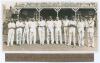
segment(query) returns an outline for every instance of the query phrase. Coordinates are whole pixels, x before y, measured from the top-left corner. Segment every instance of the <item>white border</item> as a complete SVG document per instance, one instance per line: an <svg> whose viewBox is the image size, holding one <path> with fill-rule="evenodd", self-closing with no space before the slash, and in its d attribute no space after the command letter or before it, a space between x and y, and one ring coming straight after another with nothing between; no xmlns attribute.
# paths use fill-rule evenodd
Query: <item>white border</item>
<svg viewBox="0 0 100 63"><path fill-rule="evenodd" d="M19 2L32 2L30 1L37 2L48 2L46 1L51 2L55 2L59 1L66 2L97 2L98 4L98 51L93 53L95 54L95 58L94 56L94 62L88 62L91 63L99 63L100 61L100 45L99 47L100 43L99 42L100 38L99 40L100 36L99 32L100 30L99 28L100 24L99 26L100 22L99 20L100 20L99 16L100 18L100 13L99 15L100 11L100 7L99 9L100 5L99 1L100 2L99 0L0 0L0 63L5 63L5 59L5 55L3 54L5 54L2 49L2 16L1 18L2 14L2 4L7 1L9 2L13 1L11 2L16 2L14 1ZM16 53L16 51L11 51L13 52L5 51L11 53ZM18 62L7 62L6 63L18 63ZM28 51L23 51L26 52L28 53ZM48 63L50 62L46 62L44 63ZM38 62L34 62L34 63L36 63ZM39 61L38 63L41 63ZM86 62L85 62L83 63L88 63ZM32 50L31 52L33 53ZM22 63L22 62L19 62L20 63ZM24 63L25 63L27 62L23 62ZM32 63L33 63L33 62L29 62ZM77 50L76 52L78 52ZM62 63L61 61L60 63ZM73 63L72 61L71 63ZM81 63L80 61L79 63ZM18 51L17 50L17 52L18 52ZM34 50L34 52L35 52L35 51ZM65 52L65 51L64 50L64 52ZM67 52L68 52L68 51L67 50ZM72 51L71 50L71 52L72 52ZM74 50L74 52L75 52L75 51ZM83 51L82 50L82 52L83 52ZM19 51L19 53L20 53L20 52ZM40 51L40 53L41 53L41 52ZM65 63L65 62L64 61L64 63Z"/></svg>
<svg viewBox="0 0 100 63"><path fill-rule="evenodd" d="M4 4L11 3L8 5L12 5L13 3L20 2L34 2L32 3L39 2L77 2L84 3L82 2L86 3L95 2L97 3L97 0L86 0L88 1L82 0L81 1L77 0L73 1L75 0L3 0L2 2L2 6ZM94 53L94 51L3 51L6 53ZM1 36L1 42L2 40L3 36L2 38ZM3 21L3 19L1 17L2 20L0 21ZM2 23L0 23L1 25L2 25ZM2 14L3 12L0 13ZM1 29L2 31L2 28ZM2 41L2 43L3 43L3 42ZM2 46L3 46L3 45L2 44ZM1 16L2 16L2 15L1 15ZM2 27L2 26L1 26L1 27Z"/></svg>

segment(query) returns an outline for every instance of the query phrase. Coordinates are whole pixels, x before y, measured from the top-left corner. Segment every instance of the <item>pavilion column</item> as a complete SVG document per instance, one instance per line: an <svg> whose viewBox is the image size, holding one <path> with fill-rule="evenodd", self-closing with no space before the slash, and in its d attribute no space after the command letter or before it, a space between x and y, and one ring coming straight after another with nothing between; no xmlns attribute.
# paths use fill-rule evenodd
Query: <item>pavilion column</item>
<svg viewBox="0 0 100 63"><path fill-rule="evenodd" d="M95 27L97 27L97 22L98 24L97 19L98 21L97 16L97 8L94 8L95 12L95 17L94 15L96 22L95 20L96 24L95 22ZM96 32L96 31L95 30L95 32Z"/></svg>
<svg viewBox="0 0 100 63"><path fill-rule="evenodd" d="M54 9L57 13L57 17L59 17L58 14L61 8L54 8Z"/></svg>
<svg viewBox="0 0 100 63"><path fill-rule="evenodd" d="M42 9L43 8L36 8L39 13L39 22L40 20L40 13Z"/></svg>
<svg viewBox="0 0 100 63"><path fill-rule="evenodd" d="M94 8L94 9L97 15L97 8Z"/></svg>
<svg viewBox="0 0 100 63"><path fill-rule="evenodd" d="M34 19L37 20L38 14L37 15L38 11L36 11L34 15Z"/></svg>
<svg viewBox="0 0 100 63"><path fill-rule="evenodd" d="M78 8L72 8L72 9L75 13L75 19L76 21L77 11L80 9Z"/></svg>
<svg viewBox="0 0 100 63"><path fill-rule="evenodd" d="M94 8L94 9L96 12L97 14L97 8Z"/></svg>

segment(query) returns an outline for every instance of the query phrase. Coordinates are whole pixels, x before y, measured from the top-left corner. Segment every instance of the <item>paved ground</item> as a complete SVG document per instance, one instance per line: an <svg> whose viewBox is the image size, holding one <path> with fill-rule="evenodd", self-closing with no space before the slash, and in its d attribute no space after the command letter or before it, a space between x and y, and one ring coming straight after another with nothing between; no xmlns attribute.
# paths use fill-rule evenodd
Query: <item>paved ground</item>
<svg viewBox="0 0 100 63"><path fill-rule="evenodd" d="M39 44L35 44L29 45L28 44L18 45L9 46L9 48L5 43L3 47L4 51L75 51L73 50L78 51L92 51L96 50L96 48L84 46L85 47L73 46L68 46L64 44L48 44L50 45L47 44L43 45Z"/></svg>
<svg viewBox="0 0 100 63"><path fill-rule="evenodd" d="M86 45L83 47L79 47L78 45L76 46L68 46L65 44L46 44L42 45L37 43L37 44L28 45L28 44L19 45L13 44L15 45L11 46L8 47L6 43L3 43L3 50L6 51L75 51L73 50L78 51L93 51L97 49L97 39L95 39L95 47L94 48L92 47L87 47L87 45ZM87 42L84 43L87 44Z"/></svg>

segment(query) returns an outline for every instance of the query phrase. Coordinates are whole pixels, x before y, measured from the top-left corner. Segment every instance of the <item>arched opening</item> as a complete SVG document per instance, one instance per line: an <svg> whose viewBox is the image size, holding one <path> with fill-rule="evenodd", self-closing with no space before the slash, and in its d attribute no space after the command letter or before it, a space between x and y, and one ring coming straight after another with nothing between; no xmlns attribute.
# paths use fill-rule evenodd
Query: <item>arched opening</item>
<svg viewBox="0 0 100 63"><path fill-rule="evenodd" d="M97 16L97 15L96 11L92 8L86 8L88 9L84 8L86 9L80 9L78 10L78 14L82 16L79 18L83 19L86 18L84 19L89 19L91 16L92 18ZM96 26L97 23L97 18L95 21L95 28L97 25Z"/></svg>
<svg viewBox="0 0 100 63"><path fill-rule="evenodd" d="M75 13L72 9L68 8L63 8L59 11L59 15L58 13L60 19L64 19L66 15L67 17L68 15L68 19L72 19L72 16L76 14Z"/></svg>
<svg viewBox="0 0 100 63"><path fill-rule="evenodd" d="M89 8L83 8L85 9L79 9L77 13L78 14L79 14L83 17L89 19L90 17L94 17L96 13L96 11L92 8L87 9ZM87 16L89 17L86 17Z"/></svg>
<svg viewBox="0 0 100 63"><path fill-rule="evenodd" d="M45 8L41 10L40 15L41 17L42 15L43 19L45 19L49 20L51 18L49 18L51 15L52 19L56 19L57 13L53 8Z"/></svg>
<svg viewBox="0 0 100 63"><path fill-rule="evenodd" d="M37 10L33 8L32 9L28 8L30 9L26 8L24 8L20 10L20 15L18 16L22 19L36 18L34 19L36 19L38 14Z"/></svg>

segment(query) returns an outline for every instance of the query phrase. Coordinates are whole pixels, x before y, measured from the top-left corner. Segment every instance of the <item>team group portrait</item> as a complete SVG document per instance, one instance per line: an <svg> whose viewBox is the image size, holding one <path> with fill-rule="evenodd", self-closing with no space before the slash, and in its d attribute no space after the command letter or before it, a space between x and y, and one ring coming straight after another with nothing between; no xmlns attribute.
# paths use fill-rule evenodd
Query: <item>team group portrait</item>
<svg viewBox="0 0 100 63"><path fill-rule="evenodd" d="M57 47L58 49L56 50L58 50L62 49L66 51L69 48L83 48L85 47L88 51L88 48L93 48L97 47L97 27L97 12L96 3L71 3L73 4L65 3L15 3L13 6L9 6L8 9L6 3L3 7L4 9L3 14L3 39L4 49L7 50L9 50L5 48L10 48L8 49L15 47L16 50L18 46L19 47L22 47L18 49L24 48L29 49L27 48L34 50L34 48L42 50L43 48L47 48L48 50L51 48L55 50Z"/></svg>

